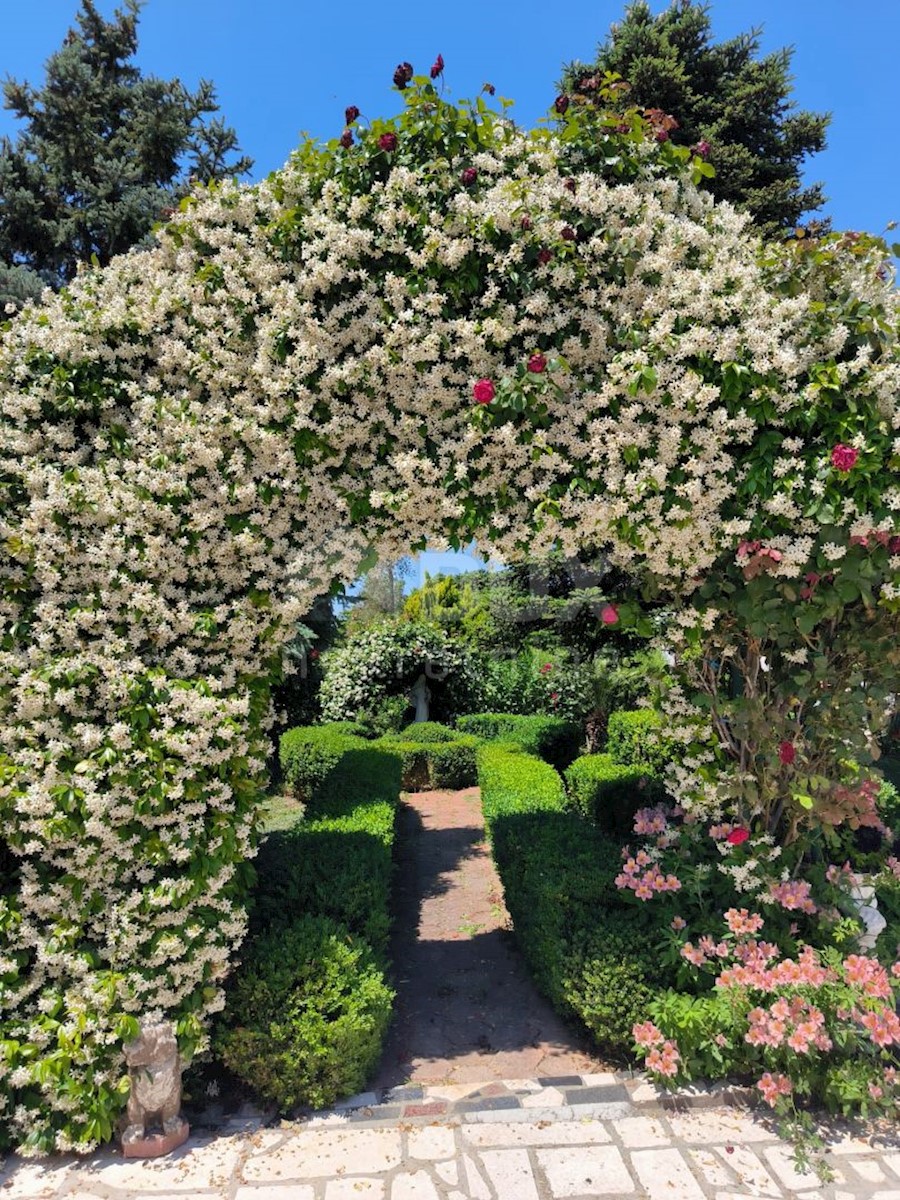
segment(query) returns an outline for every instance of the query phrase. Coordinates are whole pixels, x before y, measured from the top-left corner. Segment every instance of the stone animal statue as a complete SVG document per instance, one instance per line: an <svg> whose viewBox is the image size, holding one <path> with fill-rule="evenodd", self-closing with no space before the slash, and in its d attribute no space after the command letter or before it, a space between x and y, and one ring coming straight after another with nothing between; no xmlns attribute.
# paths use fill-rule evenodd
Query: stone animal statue
<svg viewBox="0 0 900 1200"><path fill-rule="evenodd" d="M125 1147L144 1141L147 1126L155 1122L161 1124L164 1135L173 1136L187 1129L180 1114L182 1065L173 1028L169 1022L142 1026L139 1036L123 1048L130 1075L131 1088L127 1106L127 1125L122 1136Z"/></svg>

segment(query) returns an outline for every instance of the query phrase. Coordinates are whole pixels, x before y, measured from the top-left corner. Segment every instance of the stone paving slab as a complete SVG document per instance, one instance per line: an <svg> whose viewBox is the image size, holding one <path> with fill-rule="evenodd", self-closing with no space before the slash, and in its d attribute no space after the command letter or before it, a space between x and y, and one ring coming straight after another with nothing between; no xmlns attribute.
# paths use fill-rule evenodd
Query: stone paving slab
<svg viewBox="0 0 900 1200"><path fill-rule="evenodd" d="M59 1158L35 1162L10 1159L0 1171L0 1200L310 1200L588 1200L593 1196L632 1200L900 1200L900 1130L858 1126L825 1129L834 1181L822 1185L815 1175L798 1173L791 1152L762 1110L713 1104L694 1088L682 1112L634 1099L639 1080L582 1081L586 1102L534 1108L485 1108L504 1096L562 1096L558 1081L514 1080L498 1087L497 1081L442 1102L447 1108L439 1115L360 1121L352 1105L297 1122L192 1136L188 1144L163 1160L134 1161L109 1148L87 1159ZM604 1104L593 1099L603 1086L627 1091L628 1103ZM428 1087L410 1104L429 1105ZM575 1085L568 1076L562 1085L568 1099ZM617 1111L606 1118L600 1109Z"/></svg>

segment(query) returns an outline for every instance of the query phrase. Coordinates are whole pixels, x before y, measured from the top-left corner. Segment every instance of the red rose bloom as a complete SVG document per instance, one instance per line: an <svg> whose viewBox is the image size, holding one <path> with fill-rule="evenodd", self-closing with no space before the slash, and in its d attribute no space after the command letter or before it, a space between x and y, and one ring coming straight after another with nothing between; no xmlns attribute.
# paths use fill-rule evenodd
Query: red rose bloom
<svg viewBox="0 0 900 1200"><path fill-rule="evenodd" d="M400 90L404 90L413 77L414 71L412 65L408 62L403 62L397 66L393 76L393 82Z"/></svg>
<svg viewBox="0 0 900 1200"><path fill-rule="evenodd" d="M568 95L560 94L556 99L554 103L554 107L557 113L561 115L564 115L568 108L570 103Z"/></svg>
<svg viewBox="0 0 900 1200"><path fill-rule="evenodd" d="M600 615L601 620L605 625L610 625L617 623L619 619L619 615L617 609L612 604L606 604L602 609Z"/></svg>
<svg viewBox="0 0 900 1200"><path fill-rule="evenodd" d="M344 130L340 139L341 146L345 148L350 148L353 144L353 133L349 128Z"/></svg>
<svg viewBox="0 0 900 1200"><path fill-rule="evenodd" d="M574 241L576 238L576 232L569 226L564 226L561 232L562 239L568 241Z"/></svg>
<svg viewBox="0 0 900 1200"><path fill-rule="evenodd" d="M736 846L748 841L750 835L748 830L738 826L727 835L726 840L729 844Z"/></svg>
<svg viewBox="0 0 900 1200"><path fill-rule="evenodd" d="M831 461L833 466L838 470L842 472L847 472L851 470L857 461L860 452L855 448L839 443L833 449L831 455Z"/></svg>
<svg viewBox="0 0 900 1200"><path fill-rule="evenodd" d="M796 751L794 745L789 741L782 741L779 746L779 757L781 764L790 765L794 762L796 755Z"/></svg>
<svg viewBox="0 0 900 1200"><path fill-rule="evenodd" d="M693 152L697 157L706 158L710 152L710 144L705 140L701 140L697 145L693 147Z"/></svg>
<svg viewBox="0 0 900 1200"><path fill-rule="evenodd" d="M489 404L495 397L495 388L493 382L489 379L484 378L479 380L474 384L473 391L474 398L478 404Z"/></svg>
<svg viewBox="0 0 900 1200"><path fill-rule="evenodd" d="M461 181L466 186L471 186L476 182L478 174L477 169L473 167L467 167L461 173Z"/></svg>
<svg viewBox="0 0 900 1200"><path fill-rule="evenodd" d="M655 135L656 140L661 143L663 143L669 140L669 134L667 130L663 129L657 129Z"/></svg>
<svg viewBox="0 0 900 1200"><path fill-rule="evenodd" d="M542 264L546 264L552 260L553 256L553 252L545 247L538 252L538 261Z"/></svg>
<svg viewBox="0 0 900 1200"><path fill-rule="evenodd" d="M540 671L541 674L546 674L552 670L552 663L546 663L541 666Z"/></svg>
<svg viewBox="0 0 900 1200"><path fill-rule="evenodd" d="M527 370L532 373L542 373L546 370L547 361L544 355L540 353L536 353L529 358L527 365Z"/></svg>
<svg viewBox="0 0 900 1200"><path fill-rule="evenodd" d="M444 61L442 55L438 54L430 70L430 76L433 80L443 73L444 67Z"/></svg>
<svg viewBox="0 0 900 1200"><path fill-rule="evenodd" d="M380 135L379 140L379 146L381 150L388 152L393 152L397 146L397 135L391 132Z"/></svg>
<svg viewBox="0 0 900 1200"><path fill-rule="evenodd" d="M360 115L360 111L356 105L350 105L345 110L345 124L349 126L350 125L357 120Z"/></svg>
<svg viewBox="0 0 900 1200"><path fill-rule="evenodd" d="M521 218L520 225L521 229L527 231L533 228L533 222L531 218L526 215Z"/></svg>

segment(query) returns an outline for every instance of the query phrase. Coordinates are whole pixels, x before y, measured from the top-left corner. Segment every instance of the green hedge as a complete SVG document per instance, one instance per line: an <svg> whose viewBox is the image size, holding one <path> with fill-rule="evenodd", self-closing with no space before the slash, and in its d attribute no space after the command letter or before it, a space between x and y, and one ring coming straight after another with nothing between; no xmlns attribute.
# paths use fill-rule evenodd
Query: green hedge
<svg viewBox="0 0 900 1200"><path fill-rule="evenodd" d="M560 770L569 765L579 753L583 737L579 724L555 717L538 715L526 716L510 714L482 713L459 717L456 724L459 730L485 740L498 740L517 743L527 752L545 760Z"/></svg>
<svg viewBox="0 0 900 1200"><path fill-rule="evenodd" d="M307 782L305 817L289 828L273 833L262 843L256 862L258 882L251 914L252 928L258 932L289 923L302 913L326 914L366 938L379 955L386 951L390 921L389 907L396 812L402 782L399 758L376 742L368 742L323 728L289 730L282 738L282 761Z"/></svg>
<svg viewBox="0 0 900 1200"><path fill-rule="evenodd" d="M359 744L363 739L349 732L348 727L355 723L342 722L330 725L299 727L288 730L282 735L279 745L279 759L285 784L300 798L307 800L321 788L349 749Z"/></svg>
<svg viewBox="0 0 900 1200"><path fill-rule="evenodd" d="M319 1108L361 1090L378 1060L391 1015L393 995L368 944L328 918L306 914L271 935L255 941L230 991L229 1024L218 1027L213 1044L227 1067L264 1097L289 1110L300 1104Z"/></svg>
<svg viewBox="0 0 900 1200"><path fill-rule="evenodd" d="M406 732L395 735L387 735L376 744L400 757L403 786L406 790L443 789L454 789L472 786L477 782L476 753L481 742L479 738L446 730L452 737L447 740L409 740ZM416 730L418 726L412 726L409 730Z"/></svg>
<svg viewBox="0 0 900 1200"><path fill-rule="evenodd" d="M611 714L608 721L606 751L615 761L624 765L644 766L654 772L657 776L662 777L674 754L674 745L666 739L659 740L658 732L662 727L662 717L652 709L618 710Z"/></svg>
<svg viewBox="0 0 900 1200"><path fill-rule="evenodd" d="M634 814L642 807L658 803L664 794L659 780L643 765L626 765L615 761L609 753L581 756L565 771L565 778L570 806L611 834L628 837L632 834Z"/></svg>
<svg viewBox="0 0 900 1200"><path fill-rule="evenodd" d="M614 884L621 867L621 846L577 813L567 809L562 779L552 767L515 747L494 743L483 746L478 757L480 783L486 824L515 934L536 983L561 1013L579 1018L606 1049L628 1054L632 1045L631 1026L653 992L668 981L660 979L652 913L625 906ZM636 958L628 947L642 951Z"/></svg>
<svg viewBox="0 0 900 1200"><path fill-rule="evenodd" d="M237 1076L265 1097L288 1109L301 1103L319 1107L360 1089L377 1060L390 1016L392 995L384 976L389 935L394 833L401 778L400 757L377 743L325 726L287 731L281 741L281 760L294 788L305 798L305 812L291 827L271 833L260 848L245 962L229 984L226 1008L213 1036L213 1049Z"/></svg>

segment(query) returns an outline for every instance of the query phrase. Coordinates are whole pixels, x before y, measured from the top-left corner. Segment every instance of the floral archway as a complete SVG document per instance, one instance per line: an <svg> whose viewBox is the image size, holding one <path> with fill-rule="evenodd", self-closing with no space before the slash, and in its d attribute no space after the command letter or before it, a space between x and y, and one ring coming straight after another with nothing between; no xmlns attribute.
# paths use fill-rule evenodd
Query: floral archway
<svg viewBox="0 0 900 1200"><path fill-rule="evenodd" d="M854 236L764 250L734 210L714 206L695 188L706 164L668 142L663 116L624 109L615 87L557 103L556 124L526 134L487 104L448 105L427 79L404 80L405 113L363 128L353 108L342 139L301 148L284 169L255 187L220 186L192 196L159 232L159 245L83 275L69 292L9 320L0 340L2 600L0 809L13 866L0 902L0 1103L18 1138L37 1148L87 1146L108 1135L120 1102L120 1049L140 1014L167 1014L186 1049L199 1046L245 924L242 903L267 752L271 689L296 621L333 581L352 579L372 553L398 553L427 541L478 542L504 559L556 546L575 556L605 549L615 563L641 572L647 594L668 596L675 615L669 631L686 672L667 704L686 751L670 782L686 805L745 806L771 820L776 802L804 819L847 782L811 766L801 786L786 789L778 746L803 734L790 688L809 698L829 673L828 637L843 639L869 680L846 751L872 740L897 658L900 311L878 240ZM718 677L730 661L745 678L741 700ZM785 668L758 687L762 651ZM636 604L614 610L621 623L646 624Z"/></svg>

